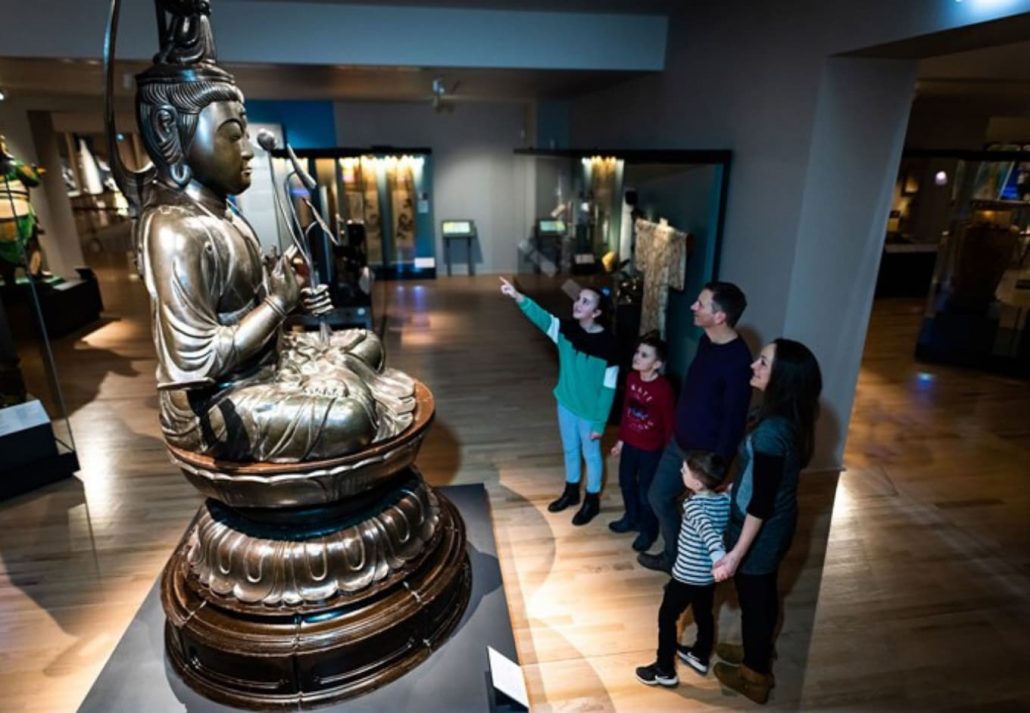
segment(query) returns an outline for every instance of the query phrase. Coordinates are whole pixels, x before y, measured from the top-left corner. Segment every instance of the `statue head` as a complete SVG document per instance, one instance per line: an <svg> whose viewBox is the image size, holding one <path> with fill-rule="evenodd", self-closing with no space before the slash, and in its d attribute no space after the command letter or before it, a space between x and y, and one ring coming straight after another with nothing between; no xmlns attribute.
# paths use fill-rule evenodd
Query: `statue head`
<svg viewBox="0 0 1030 713"><path fill-rule="evenodd" d="M244 98L231 75L216 64L215 49L209 22L210 4L208 0L157 0L161 48L151 67L137 76L137 120L145 146L161 178L181 189L194 179L222 195L238 193L250 185L246 164L251 156L243 106Z"/></svg>

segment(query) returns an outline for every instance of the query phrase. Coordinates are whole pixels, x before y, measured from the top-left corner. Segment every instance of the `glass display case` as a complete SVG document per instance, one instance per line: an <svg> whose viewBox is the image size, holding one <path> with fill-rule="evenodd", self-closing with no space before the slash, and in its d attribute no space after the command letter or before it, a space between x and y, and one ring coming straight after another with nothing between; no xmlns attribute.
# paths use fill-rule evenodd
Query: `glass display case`
<svg viewBox="0 0 1030 713"><path fill-rule="evenodd" d="M916 352L918 358L1022 375L1030 375L1030 330L1026 329L1030 304L1030 151L1002 151L970 152L958 157L950 190L950 218L942 236Z"/></svg>
<svg viewBox="0 0 1030 713"><path fill-rule="evenodd" d="M361 256L378 277L389 278L430 277L435 275L434 225L430 197L432 193L431 150L426 148L383 150L335 148L298 150L296 154L302 167L318 184L313 191L293 180L287 188L305 230L314 210L340 243L361 243ZM276 150L272 152L274 177L281 190L285 187L285 180L294 170L285 151ZM281 248L291 239L281 225L278 232ZM333 239L318 252L326 254Z"/></svg>
<svg viewBox="0 0 1030 713"><path fill-rule="evenodd" d="M20 251L20 256L9 255L0 286L0 500L12 497L72 475L79 468L73 436L44 317L46 310L46 293L55 289L46 276L34 272L27 235L21 235L11 248ZM0 183L0 200L13 202L10 192ZM24 223L15 228L22 231L27 227Z"/></svg>
<svg viewBox="0 0 1030 713"><path fill-rule="evenodd" d="M430 200L432 182L430 150L425 148L376 151L364 149L331 148L298 150L292 159L285 149L257 152L252 190L237 199L238 207L253 225L265 250L282 253L291 247L296 231L304 235L319 284L328 284L334 308L327 320L333 328L373 327L373 280L436 277L432 207ZM302 180L300 170L308 177Z"/></svg>
<svg viewBox="0 0 1030 713"><path fill-rule="evenodd" d="M535 219L530 234L517 242L519 276L522 288L552 311L566 310L570 279L580 286L594 286L609 290L615 304L614 330L627 365L646 316L641 314L648 271L638 250L636 220L665 225L683 237L684 249L671 258L680 263L667 273L674 274L661 307L669 351L667 373L675 379L681 378L693 357L701 334L690 318L690 306L705 283L717 277L731 154L723 150L519 150L515 152L531 164L527 173L535 178L535 195L528 196Z"/></svg>

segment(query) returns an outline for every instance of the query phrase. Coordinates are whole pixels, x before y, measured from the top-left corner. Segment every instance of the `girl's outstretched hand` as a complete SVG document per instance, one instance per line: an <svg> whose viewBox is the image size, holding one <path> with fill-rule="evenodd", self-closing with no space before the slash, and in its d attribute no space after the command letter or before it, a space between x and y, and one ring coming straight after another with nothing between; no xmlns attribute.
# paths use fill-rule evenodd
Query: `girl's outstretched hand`
<svg viewBox="0 0 1030 713"><path fill-rule="evenodd" d="M503 277L500 277L501 285L501 293L515 300L516 302L521 303L523 296L514 286L510 281Z"/></svg>

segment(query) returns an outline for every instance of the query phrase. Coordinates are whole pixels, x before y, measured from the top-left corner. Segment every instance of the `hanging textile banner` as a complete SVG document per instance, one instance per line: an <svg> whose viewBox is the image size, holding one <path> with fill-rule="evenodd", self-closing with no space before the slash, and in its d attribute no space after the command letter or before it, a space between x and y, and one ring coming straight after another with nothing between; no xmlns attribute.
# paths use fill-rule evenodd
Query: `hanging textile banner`
<svg viewBox="0 0 1030 713"><path fill-rule="evenodd" d="M394 246L394 258L396 262L409 262L414 260L415 254L415 198L414 177L411 160L407 156L399 159L391 158L388 163L388 187L390 196Z"/></svg>
<svg viewBox="0 0 1030 713"><path fill-rule="evenodd" d="M683 290L685 282L687 243L687 233L675 229L670 226L637 219L635 223L635 260L637 268L644 273L644 288L640 329L640 335L656 329L665 338L669 289Z"/></svg>
<svg viewBox="0 0 1030 713"><path fill-rule="evenodd" d="M360 170L363 199L364 218L367 243L369 251L369 261L374 264L383 262L384 258L383 245L383 237L379 196L378 177L379 162L375 157L365 156L360 159Z"/></svg>

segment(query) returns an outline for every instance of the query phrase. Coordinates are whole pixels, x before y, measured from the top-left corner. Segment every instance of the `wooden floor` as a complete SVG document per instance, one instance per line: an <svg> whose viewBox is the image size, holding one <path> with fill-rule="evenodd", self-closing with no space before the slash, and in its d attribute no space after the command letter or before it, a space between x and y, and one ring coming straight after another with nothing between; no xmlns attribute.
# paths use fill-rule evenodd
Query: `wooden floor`
<svg viewBox="0 0 1030 713"><path fill-rule="evenodd" d="M843 475L809 473L802 482L803 521L782 578L786 610L775 669L778 683L769 707L788 710L1030 710L1030 467L1030 387L1026 382L916 363L910 358L922 305L908 301L877 304L862 369ZM389 363L426 382L436 394L438 417L418 463L433 484L483 482L490 493L504 585L535 711L670 711L753 708L749 702L684 669L678 690L652 690L636 682L632 668L653 660L657 609L664 577L636 566L628 535L611 535L605 525L618 514L617 487L607 487L601 516L585 528L572 528L569 514L551 515L545 509L563 480L552 397L554 363L550 346L497 291L495 276L443 278L426 283L380 283ZM93 331L58 341L56 354L82 467L78 477L0 505L0 710L51 713L76 709L125 629L201 499L169 463L159 436L147 304L141 285L116 265L100 271L108 321ZM721 638L732 640L739 627L730 587L719 593Z"/></svg>

